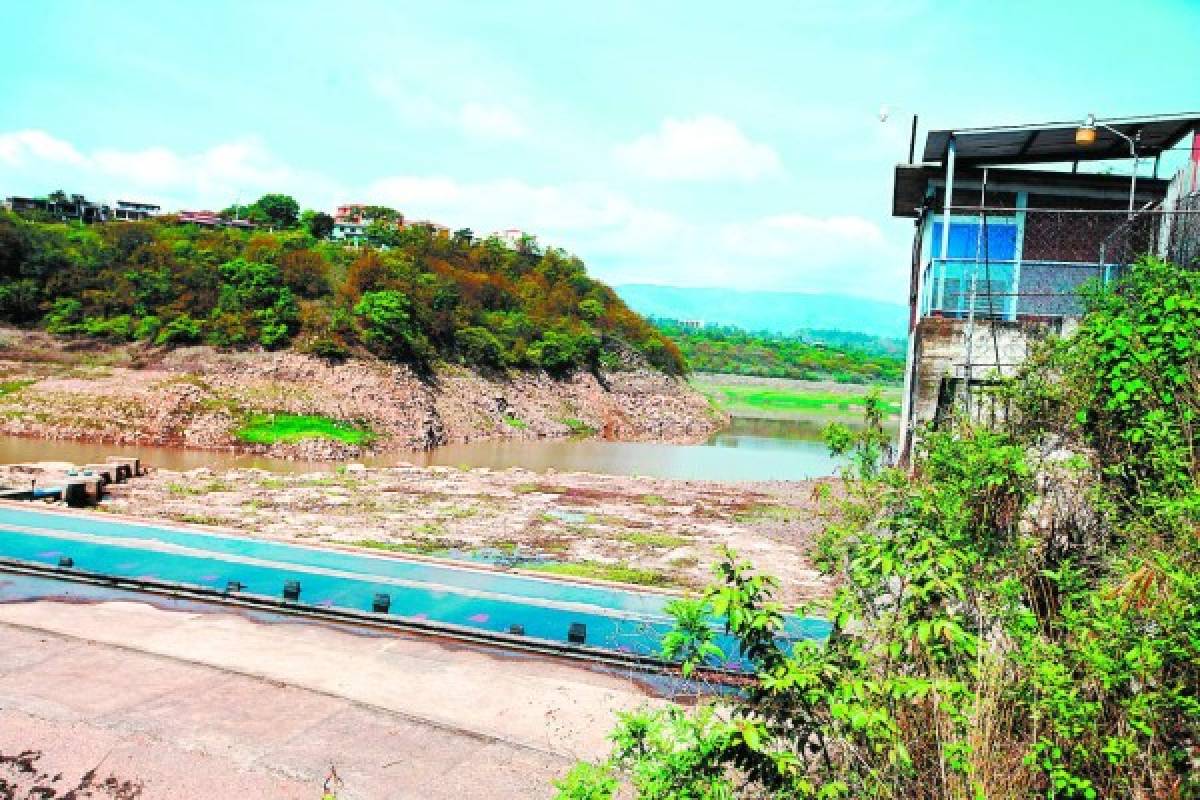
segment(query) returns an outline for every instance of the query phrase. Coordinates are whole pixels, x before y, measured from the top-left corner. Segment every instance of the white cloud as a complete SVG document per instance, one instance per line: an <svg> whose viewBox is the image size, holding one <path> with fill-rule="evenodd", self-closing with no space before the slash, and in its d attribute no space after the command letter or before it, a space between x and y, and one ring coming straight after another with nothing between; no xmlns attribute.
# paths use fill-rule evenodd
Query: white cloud
<svg viewBox="0 0 1200 800"><path fill-rule="evenodd" d="M20 166L31 160L47 161L56 163L77 164L84 162L84 158L70 143L56 138L41 130L23 130L0 135L0 161L13 166Z"/></svg>
<svg viewBox="0 0 1200 800"><path fill-rule="evenodd" d="M538 234L543 239L574 247L579 234L640 230L643 234L652 226L664 231L670 227L673 217L663 212L639 208L622 195L594 184L537 185L514 179L473 182L462 182L449 177L395 176L375 181L367 187L363 196L404 210L411 218L428 217L452 227L466 225L481 233L496 229L516 227Z"/></svg>
<svg viewBox="0 0 1200 800"><path fill-rule="evenodd" d="M705 115L686 120L665 119L655 133L645 135L616 148L614 155L618 163L637 174L664 180L703 180L732 179L749 181L779 172L781 165L777 153L768 145L751 140L731 121L713 115Z"/></svg>
<svg viewBox="0 0 1200 800"><path fill-rule="evenodd" d="M826 261L836 260L839 253L862 253L885 246L884 236L876 224L860 217L850 216L818 217L795 213L770 216L747 223L736 223L723 226L720 233L720 240L727 252L764 257L778 257L819 255Z"/></svg>
<svg viewBox="0 0 1200 800"><path fill-rule="evenodd" d="M504 106L465 103L460 109L459 120L464 132L474 137L484 139L523 139L529 131L514 112Z"/></svg>
<svg viewBox="0 0 1200 800"><path fill-rule="evenodd" d="M0 134L0 164L7 167L2 176L9 182L22 184L34 193L61 186L97 194L100 199L137 199L159 202L169 209L184 207L224 207L240 197L244 202L270 190L293 194L303 202L323 207L334 203L340 191L325 177L292 169L273 156L260 141L252 137L224 143L193 153L182 153L162 146L130 151L107 148L83 154L74 145L40 130Z"/></svg>

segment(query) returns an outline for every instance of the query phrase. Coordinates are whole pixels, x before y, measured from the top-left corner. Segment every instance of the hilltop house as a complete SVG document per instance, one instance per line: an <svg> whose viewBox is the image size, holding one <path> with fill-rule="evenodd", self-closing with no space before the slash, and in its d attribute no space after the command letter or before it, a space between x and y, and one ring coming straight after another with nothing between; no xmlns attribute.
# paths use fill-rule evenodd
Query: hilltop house
<svg viewBox="0 0 1200 800"><path fill-rule="evenodd" d="M222 218L217 212L205 210L180 210L177 215L180 223L196 224L202 227L230 227L249 230L256 227L250 220L238 219L230 220Z"/></svg>
<svg viewBox="0 0 1200 800"><path fill-rule="evenodd" d="M929 132L921 162L896 166L892 215L915 220L910 272L908 357L902 410L901 459L907 459L915 433L925 423L939 424L955 403L977 418L1002 412L985 390L998 376L1009 375L1024 360L1029 344L1048 331L1067 332L1083 312L1079 290L1091 281L1109 282L1142 253L1153 252L1177 259L1200 238L1184 207L1197 198L1194 168L1190 188L1182 183L1186 169L1172 183L1158 177L1159 158L1200 125L1200 117L1154 117L1101 121L1089 118L1086 122ZM1153 162L1153 176L1122 175L1079 172L1080 162L1134 157L1141 163Z"/></svg>
<svg viewBox="0 0 1200 800"><path fill-rule="evenodd" d="M4 206L7 210L23 213L40 212L64 221L73 221L87 223L141 220L158 214L161 210L159 205L135 201L117 200L114 207L88 200L84 195L56 192L44 197L25 197L13 196L6 198Z"/></svg>
<svg viewBox="0 0 1200 800"><path fill-rule="evenodd" d="M334 224L330 236L332 240L345 242L349 244L360 245L366 242L366 233L367 227L373 220L367 218L365 214L368 205L355 203L338 206L334 215ZM397 213L393 221L397 228L403 227L405 223L404 215Z"/></svg>
<svg viewBox="0 0 1200 800"><path fill-rule="evenodd" d="M519 229L505 229L492 232L488 238L494 238L500 240L509 250L517 250L526 233Z"/></svg>
<svg viewBox="0 0 1200 800"><path fill-rule="evenodd" d="M126 221L143 220L153 216L157 216L161 211L161 207L156 204L123 200L117 200L113 209L113 219Z"/></svg>
<svg viewBox="0 0 1200 800"><path fill-rule="evenodd" d="M6 199L4 206L8 211L28 213L40 212L63 221L74 221L86 223L102 222L110 219L111 209L107 205L87 200L83 194L74 194L68 195L62 192L54 192L45 197L29 197L11 196Z"/></svg>

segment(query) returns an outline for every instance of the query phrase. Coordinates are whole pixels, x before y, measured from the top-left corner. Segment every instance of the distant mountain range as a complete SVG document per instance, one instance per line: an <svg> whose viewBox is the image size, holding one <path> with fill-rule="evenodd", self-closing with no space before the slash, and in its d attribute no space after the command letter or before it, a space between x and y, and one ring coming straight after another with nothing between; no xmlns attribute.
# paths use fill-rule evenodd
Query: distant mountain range
<svg viewBox="0 0 1200 800"><path fill-rule="evenodd" d="M614 287L619 296L634 310L646 316L679 320L701 320L707 324L736 326L748 331L766 331L783 334L793 334L808 330L841 330L886 337L905 336L908 310L904 305L842 295L794 292L744 291L720 288L690 288L643 284L626 284Z"/></svg>

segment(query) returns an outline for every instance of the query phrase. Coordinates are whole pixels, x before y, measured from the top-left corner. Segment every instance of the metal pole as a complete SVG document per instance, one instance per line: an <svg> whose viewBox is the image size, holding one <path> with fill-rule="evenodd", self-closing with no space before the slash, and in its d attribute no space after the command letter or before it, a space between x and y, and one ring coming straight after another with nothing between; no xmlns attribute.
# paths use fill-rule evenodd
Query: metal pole
<svg viewBox="0 0 1200 800"><path fill-rule="evenodd" d="M1137 131L1133 139L1129 140L1133 157L1133 171L1131 181L1131 185L1129 207L1129 216L1131 220L1134 215L1133 211L1136 191L1136 186L1138 174L1139 160L1136 144L1140 137L1140 131Z"/></svg>
<svg viewBox="0 0 1200 800"><path fill-rule="evenodd" d="M913 165L915 156L915 144L917 132L918 121L918 117L915 113L912 118L912 123L910 135L910 142L908 163Z"/></svg>
<svg viewBox="0 0 1200 800"><path fill-rule="evenodd" d="M956 146L955 135L951 133L948 141L946 178L944 196L943 226L940 250L940 256L944 261L948 256L953 185L956 156Z"/></svg>
<svg viewBox="0 0 1200 800"><path fill-rule="evenodd" d="M1137 151L1137 144L1140 140L1140 129L1136 131L1133 137L1128 136L1113 126L1103 123L1096 123L1098 127L1102 127L1123 139L1129 144L1133 161L1133 170L1128 208L1128 218L1132 219L1134 215L1134 208L1138 167L1139 167L1139 155Z"/></svg>

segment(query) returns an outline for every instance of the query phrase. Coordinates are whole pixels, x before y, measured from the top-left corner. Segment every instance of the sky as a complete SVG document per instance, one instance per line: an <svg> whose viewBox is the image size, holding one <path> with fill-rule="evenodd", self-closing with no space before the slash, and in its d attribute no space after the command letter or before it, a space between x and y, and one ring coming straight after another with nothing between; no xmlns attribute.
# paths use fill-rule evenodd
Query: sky
<svg viewBox="0 0 1200 800"><path fill-rule="evenodd" d="M781 2L400 2L309 3L301 2L106 3L65 0L58 3L5 3L0 11L0 194L44 194L58 188L104 200L152 200L171 208L224 208L271 191L290 193L305 207L328 210L345 201L387 204L407 215L477 232L518 227L584 258L592 274L608 282L838 293L904 303L912 222L890 217L892 167L906 158L912 114L926 130L1200 110L1200 1L985 2L785 0Z"/></svg>

